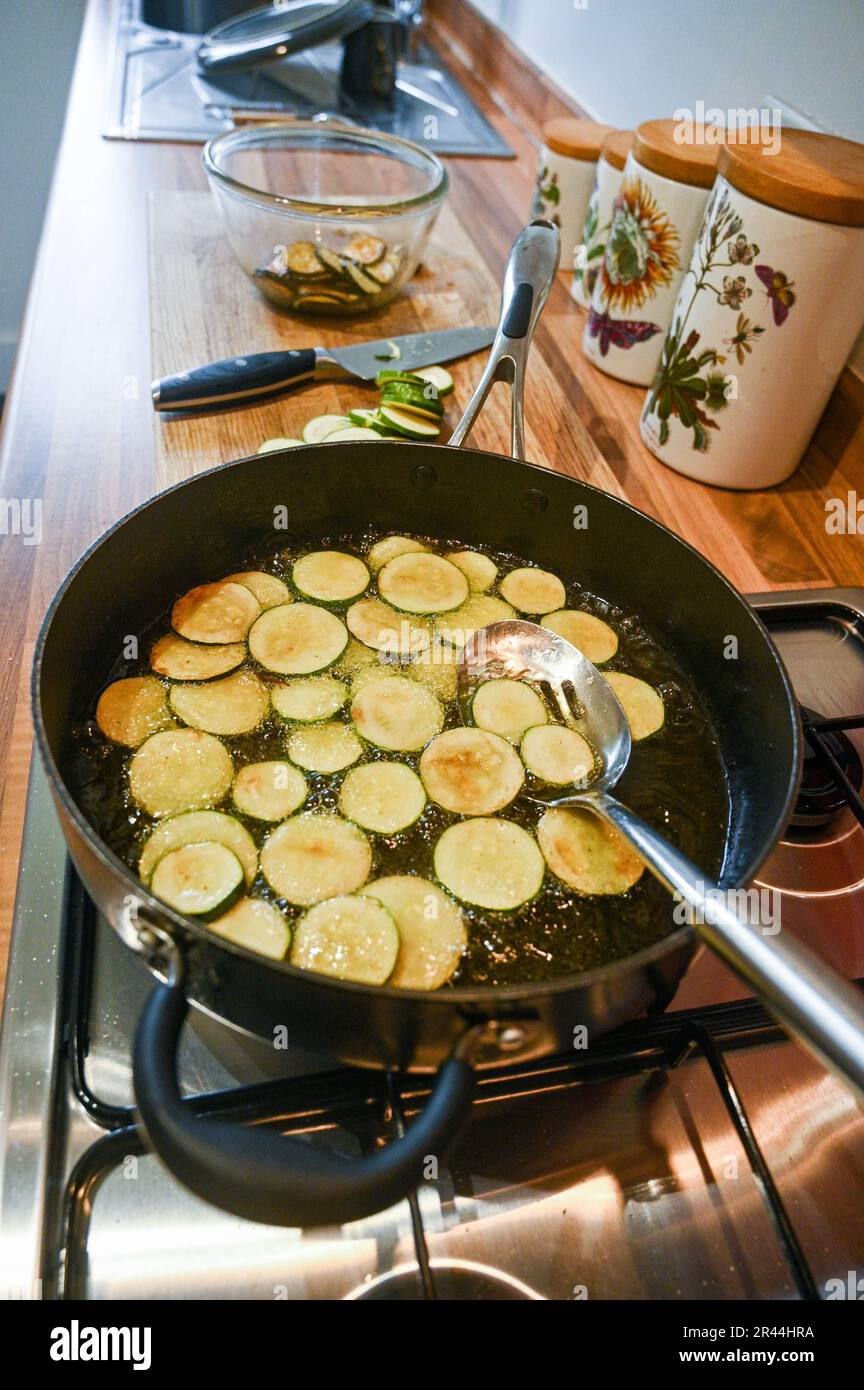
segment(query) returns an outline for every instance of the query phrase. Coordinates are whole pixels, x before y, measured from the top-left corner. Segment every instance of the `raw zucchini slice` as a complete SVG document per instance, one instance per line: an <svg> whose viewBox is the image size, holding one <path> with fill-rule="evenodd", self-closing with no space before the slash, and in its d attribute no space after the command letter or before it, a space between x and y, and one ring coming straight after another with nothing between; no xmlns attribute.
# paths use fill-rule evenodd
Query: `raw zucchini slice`
<svg viewBox="0 0 864 1390"><path fill-rule="evenodd" d="M566 609L548 614L541 619L541 625L563 637L579 650L591 662L596 665L602 664L614 656L618 646L618 637L610 626L595 616L583 611Z"/></svg>
<svg viewBox="0 0 864 1390"><path fill-rule="evenodd" d="M435 695L425 687L408 678L394 675L366 684L352 700L351 713L360 734L371 743L387 751L406 752L423 748L443 726L443 710Z"/></svg>
<svg viewBox="0 0 864 1390"><path fill-rule="evenodd" d="M543 857L532 834L503 818L484 818L462 821L449 827L438 840L434 853L434 868L439 881L460 900L481 908L498 911L510 911L528 902L538 894L543 882L545 869Z"/></svg>
<svg viewBox="0 0 864 1390"><path fill-rule="evenodd" d="M415 614L425 615L449 611L457 608L467 600L469 591L468 581L462 570L440 556L424 553L400 555L390 560L379 572L378 585L381 597L395 608Z"/></svg>
<svg viewBox="0 0 864 1390"><path fill-rule="evenodd" d="M566 601L566 592L563 582L555 575L539 568L525 567L511 571L500 584L499 589L501 596L515 608L527 614L543 614L562 609Z"/></svg>
<svg viewBox="0 0 864 1390"><path fill-rule="evenodd" d="M372 546L367 557L369 565L373 572L377 572L390 560L399 555L410 553L428 552L429 547L421 542L409 537L395 535L387 537L376 543Z"/></svg>
<svg viewBox="0 0 864 1390"><path fill-rule="evenodd" d="M375 880L360 891L361 896L377 898L393 916L399 933L400 945L396 965L388 982L392 986L408 989L437 989L449 979L458 966L467 944L467 934L461 911L436 885L426 879L411 875L394 875Z"/></svg>
<svg viewBox="0 0 864 1390"><path fill-rule="evenodd" d="M523 761L528 771L546 783L557 785L585 785L590 782L595 762L594 753L587 741L578 732L560 725L545 724L527 729L523 737L520 750Z"/></svg>
<svg viewBox="0 0 864 1390"><path fill-rule="evenodd" d="M452 393L454 386L454 380L449 371L437 365L417 369L414 374L433 384L437 389L439 397L443 397Z"/></svg>
<svg viewBox="0 0 864 1390"><path fill-rule="evenodd" d="M310 420L303 429L302 434L303 443L311 444L320 443L330 434L337 430L341 430L349 427L351 423L346 415L324 414Z"/></svg>
<svg viewBox="0 0 864 1390"><path fill-rule="evenodd" d="M387 245L381 238L374 235L361 233L354 236L345 251L346 256L364 266L372 265L382 259L387 249Z"/></svg>
<svg viewBox="0 0 864 1390"><path fill-rule="evenodd" d="M398 612L378 599L366 598L356 602L347 610L346 621L349 630L359 641L380 652L407 657L426 649L430 642L430 629L421 619Z"/></svg>
<svg viewBox="0 0 864 1390"><path fill-rule="evenodd" d="M406 437L420 440L425 439L436 438L439 433L439 425L434 421L425 419L415 413L409 412L403 408L383 403L380 408L380 416L385 423Z"/></svg>
<svg viewBox="0 0 864 1390"><path fill-rule="evenodd" d="M207 733L191 729L171 729L151 735L134 754L129 765L129 785L133 799L152 816L158 818L189 810L212 807L225 797L233 779L233 764L229 753L218 739Z"/></svg>
<svg viewBox="0 0 864 1390"><path fill-rule="evenodd" d="M448 700L455 697L457 690L457 671L459 659L459 650L436 639L416 657L409 669L414 678L426 685L442 700Z"/></svg>
<svg viewBox="0 0 864 1390"><path fill-rule="evenodd" d="M304 675L323 670L339 658L347 645L348 633L343 622L329 610L307 603L299 602L268 609L257 619L249 633L249 651L253 658L265 669L281 675Z"/></svg>
<svg viewBox="0 0 864 1390"><path fill-rule="evenodd" d="M169 699L174 713L189 726L212 734L227 736L247 733L258 727L268 712L269 700L266 688L255 674L246 669L232 675L203 684L178 684L171 688Z"/></svg>
<svg viewBox="0 0 864 1390"><path fill-rule="evenodd" d="M514 616L514 610L501 599L485 594L480 594L470 598L459 608L435 620L435 630L442 640L459 649L463 646L478 629Z"/></svg>
<svg viewBox="0 0 864 1390"><path fill-rule="evenodd" d="M288 246L284 255L284 261L286 269L295 275L303 277L317 277L323 274L322 266L313 242L301 241Z"/></svg>
<svg viewBox="0 0 864 1390"><path fill-rule="evenodd" d="M288 753L294 763L310 771L328 774L340 771L354 763L363 753L363 745L350 727L342 723L329 723L298 729L292 734L288 742Z"/></svg>
<svg viewBox="0 0 864 1390"><path fill-rule="evenodd" d="M639 741L652 735L662 728L665 718L664 702L658 691L641 679L619 672L609 672L604 674L623 708L634 740Z"/></svg>
<svg viewBox="0 0 864 1390"><path fill-rule="evenodd" d="M333 550L313 552L302 557L293 565L292 580L298 591L306 597L325 603L341 603L359 597L370 583L369 571L363 561L349 554Z"/></svg>
<svg viewBox="0 0 864 1390"><path fill-rule="evenodd" d="M489 589L497 577L498 570L495 564L486 556L479 552L469 550L448 553L445 558L460 568L468 579L469 587L472 593L481 593Z"/></svg>
<svg viewBox="0 0 864 1390"><path fill-rule="evenodd" d="M272 889L282 898L296 905L308 906L336 895L353 892L365 882L371 869L372 855L368 841L359 829L337 815L329 813L301 813L285 821L268 835L260 854L261 869Z"/></svg>
<svg viewBox="0 0 864 1390"><path fill-rule="evenodd" d="M169 817L158 824L143 845L138 866L139 877L147 884L157 863L168 852L188 844L207 842L223 844L234 853L242 865L247 886L253 884L258 868L258 853L252 837L242 824L231 815L214 811L191 811Z"/></svg>
<svg viewBox="0 0 864 1390"><path fill-rule="evenodd" d="M171 619L173 629L189 641L218 644L235 643L243 640L260 611L260 604L249 588L233 581L222 580L193 588L173 604Z"/></svg>
<svg viewBox="0 0 864 1390"><path fill-rule="evenodd" d="M475 693L472 703L472 716L475 724L480 728L499 735L515 743L519 742L526 728L547 722L548 716L543 700L526 682L505 678L500 678L484 682Z"/></svg>
<svg viewBox="0 0 864 1390"><path fill-rule="evenodd" d="M112 742L128 747L137 747L152 734L171 726L174 722L167 704L165 688L154 676L124 678L112 683L100 695L96 709L96 721L102 733Z"/></svg>
<svg viewBox="0 0 864 1390"><path fill-rule="evenodd" d="M201 842L188 844L170 851L159 860L152 874L150 888L154 894L178 912L206 920L224 913L242 894L244 886L243 868L236 855L221 842Z"/></svg>
<svg viewBox="0 0 864 1390"><path fill-rule="evenodd" d="M278 822L293 814L303 803L307 794L307 783L299 769L284 761L273 760L247 764L236 774L232 790L233 803L237 810L253 819L265 822Z"/></svg>
<svg viewBox="0 0 864 1390"><path fill-rule="evenodd" d="M504 808L520 793L524 780L524 768L518 756L508 741L498 735L474 728L454 728L439 734L422 753L419 766L420 774L429 798L448 811L471 816L485 816Z"/></svg>
<svg viewBox="0 0 864 1390"><path fill-rule="evenodd" d="M348 691L343 683L330 675L297 679L287 684L271 687L270 695L273 708L278 715L284 719L307 723L329 718L340 710L347 699Z"/></svg>
<svg viewBox="0 0 864 1390"><path fill-rule="evenodd" d="M378 899L342 895L312 907L295 926L290 962L297 967L341 979L372 985L382 985L391 975L399 953L399 933L392 915Z"/></svg>
<svg viewBox="0 0 864 1390"><path fill-rule="evenodd" d="M277 907L261 898L242 897L228 912L209 923L211 930L228 940L275 960L280 960L285 957L290 943L291 933L286 919Z"/></svg>
<svg viewBox="0 0 864 1390"><path fill-rule="evenodd" d="M150 652L150 663L153 671L174 681L204 681L226 674L237 668L246 658L246 646L242 643L200 645L188 642L172 633L167 633L156 642Z"/></svg>
<svg viewBox="0 0 864 1390"><path fill-rule="evenodd" d="M351 425L327 435L323 442L339 443L344 442L380 442L381 436L375 429Z"/></svg>
<svg viewBox="0 0 864 1390"><path fill-rule="evenodd" d="M537 833L542 852L551 871L568 886L585 895L612 895L627 892L640 878L644 870L643 862L620 833L591 812L580 808L549 808L540 820Z"/></svg>
<svg viewBox="0 0 864 1390"><path fill-rule="evenodd" d="M302 447L304 440L291 437L274 437L264 441L256 451L258 455L270 452L280 451L287 448Z"/></svg>
<svg viewBox="0 0 864 1390"><path fill-rule="evenodd" d="M402 378L388 381L381 388L381 403L411 412L432 420L440 420L444 412L444 408L439 401L434 387L427 383Z"/></svg>
<svg viewBox="0 0 864 1390"><path fill-rule="evenodd" d="M262 608L267 608L291 602L291 595L285 583L276 576L260 571L244 571L227 576L227 581L245 585L257 598Z"/></svg>
<svg viewBox="0 0 864 1390"><path fill-rule="evenodd" d="M344 816L366 830L385 835L392 835L407 829L417 821L426 806L426 794L420 778L408 767L401 763L386 761L373 761L365 764L349 772L343 782L339 799L339 809Z"/></svg>

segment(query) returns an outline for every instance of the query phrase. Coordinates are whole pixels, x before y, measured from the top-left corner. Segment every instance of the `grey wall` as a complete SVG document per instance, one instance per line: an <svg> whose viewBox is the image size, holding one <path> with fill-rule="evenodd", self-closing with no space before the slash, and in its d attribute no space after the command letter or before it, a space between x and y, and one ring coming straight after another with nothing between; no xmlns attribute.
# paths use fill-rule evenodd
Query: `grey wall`
<svg viewBox="0 0 864 1390"><path fill-rule="evenodd" d="M85 0L0 0L0 392L5 390L14 353L47 200L54 163L61 132Z"/></svg>

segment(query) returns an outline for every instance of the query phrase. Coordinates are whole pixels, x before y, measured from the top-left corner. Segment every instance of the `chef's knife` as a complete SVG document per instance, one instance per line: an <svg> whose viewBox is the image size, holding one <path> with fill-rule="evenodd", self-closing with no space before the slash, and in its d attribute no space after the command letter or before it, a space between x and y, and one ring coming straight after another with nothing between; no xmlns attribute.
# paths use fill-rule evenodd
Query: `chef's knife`
<svg viewBox="0 0 864 1390"><path fill-rule="evenodd" d="M354 379L361 383L371 383L382 367L407 371L421 367L446 362L487 348L494 339L494 327L461 328L422 333L337 348L310 348L257 353L224 360L154 381L152 389L153 404L157 412L230 405L270 396L304 383Z"/></svg>

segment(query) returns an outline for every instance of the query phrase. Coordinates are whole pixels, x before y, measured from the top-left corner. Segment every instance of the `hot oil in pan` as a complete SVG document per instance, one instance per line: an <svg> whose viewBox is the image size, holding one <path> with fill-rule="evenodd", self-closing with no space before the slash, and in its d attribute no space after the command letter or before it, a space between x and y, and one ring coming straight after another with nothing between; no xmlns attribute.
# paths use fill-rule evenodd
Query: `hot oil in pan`
<svg viewBox="0 0 864 1390"><path fill-rule="evenodd" d="M722 864L728 818L729 799L716 734L694 686L674 660L642 627L639 620L562 576L567 586L566 607L582 608L609 623L619 635L619 648L609 666L646 680L661 692L667 713L661 732L634 745L630 764L618 787L619 797L665 833L707 876L715 877ZM624 895L587 897L573 893L547 873L541 895L519 910L505 915L462 906L468 928L468 952L450 984L502 984L558 978L610 963L665 937L675 927L670 897L646 870L638 884ZM108 744L97 728L90 709L76 732L78 785L81 808L99 835L133 869L154 822L128 796L126 772L131 753ZM373 850L372 877L413 872L434 880L433 848L444 828L460 819L429 802L420 820L406 832L392 837L369 835ZM275 553L254 552L235 568L264 569L288 582L293 562L309 549L339 549L362 555L387 531L322 537ZM291 726L272 715L253 734L224 739L237 769L251 762L284 758ZM343 773L328 775L305 772L310 792L303 809L336 811ZM146 656L155 640L170 627L166 614L138 639L142 661L118 663L105 681L149 672ZM471 548L488 555L502 574L530 562L524 558L454 538L427 542L439 552ZM543 810L521 797L498 814L533 831ZM276 898L260 874L252 891L277 903L291 920L303 912ZM400 759L417 771L420 755L385 753L370 748L360 761ZM226 806L246 826L260 848L269 829ZM456 699L444 701L446 728L461 724ZM349 702L337 718L350 721ZM280 679L255 670L266 683Z"/></svg>

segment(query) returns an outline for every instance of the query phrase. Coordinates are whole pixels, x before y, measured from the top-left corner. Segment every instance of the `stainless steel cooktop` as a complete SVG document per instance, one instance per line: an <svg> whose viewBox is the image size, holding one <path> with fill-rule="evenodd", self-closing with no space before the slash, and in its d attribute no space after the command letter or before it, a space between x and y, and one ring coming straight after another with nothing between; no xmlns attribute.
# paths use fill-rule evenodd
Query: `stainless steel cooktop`
<svg viewBox="0 0 864 1390"><path fill-rule="evenodd" d="M43 775L34 763L0 1050L0 1291L51 1298L760 1299L820 1298L864 1259L864 1117L850 1094L787 1039L721 964L703 951L664 1014L629 1024L580 1057L557 1058L482 1075L470 1124L449 1164L410 1201L349 1227L303 1234L230 1218L187 1193L144 1151L131 1106L130 1039L150 977L94 911L69 867ZM387 1139L424 1101L426 1081L333 1068L326 1059L292 1053L287 1078L268 1075L265 1050L199 1015L185 1039L181 1071L192 1103L356 1153ZM782 892L783 922L852 979L864 976L864 805L856 800L819 825L832 793L818 758L808 769L807 825L787 834L760 878ZM836 743L842 723L854 751L864 755L864 589L755 596L755 604L774 634L813 726L808 734L857 779L853 753Z"/></svg>

